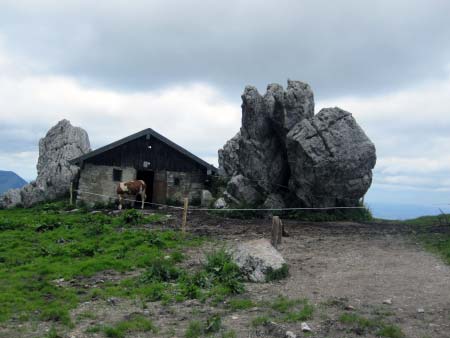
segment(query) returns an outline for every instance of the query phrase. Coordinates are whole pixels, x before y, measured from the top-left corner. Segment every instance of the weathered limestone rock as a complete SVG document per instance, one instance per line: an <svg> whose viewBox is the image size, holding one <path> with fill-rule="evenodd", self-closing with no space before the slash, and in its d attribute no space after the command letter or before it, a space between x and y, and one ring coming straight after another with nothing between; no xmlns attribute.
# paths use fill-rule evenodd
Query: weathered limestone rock
<svg viewBox="0 0 450 338"><path fill-rule="evenodd" d="M291 130L294 125L306 118L314 117L314 98L312 90L308 84L298 81L294 81L288 80L288 85L285 92L280 84L272 84L268 85L266 94L264 96L265 105L271 119L273 126L282 138Z"/></svg>
<svg viewBox="0 0 450 338"><path fill-rule="evenodd" d="M230 177L234 175L239 173L239 144L241 137L241 133L239 132L224 145L223 149L220 149L218 154L219 162L219 171L221 175L228 176Z"/></svg>
<svg viewBox="0 0 450 338"><path fill-rule="evenodd" d="M226 196L233 202L238 203L241 201L245 201L249 205L251 206L259 204L261 202L262 196L255 187L256 185L252 182L247 179L242 175L238 175L232 177L227 186L227 192Z"/></svg>
<svg viewBox="0 0 450 338"><path fill-rule="evenodd" d="M264 202L263 207L266 209L282 209L286 207L286 205L284 201L282 196L279 194L271 193L273 194L268 195L265 201Z"/></svg>
<svg viewBox="0 0 450 338"><path fill-rule="evenodd" d="M360 197L364 196L370 186L372 179L372 173L376 160L375 147L356 122L351 114L339 108L327 108L320 111L315 117L303 120L292 129L287 136L287 150L291 171L290 187L304 205L318 206L327 205L351 206L357 204Z"/></svg>
<svg viewBox="0 0 450 338"><path fill-rule="evenodd" d="M269 113L266 109L263 98L254 87L247 86L242 96L242 120L241 137L239 141L239 150L238 154L240 173L247 178L257 183L259 187L267 193L269 193L276 188L277 184L281 184L287 170L285 158L285 154L279 151L282 144L280 140L276 135L272 127Z"/></svg>
<svg viewBox="0 0 450 338"><path fill-rule="evenodd" d="M21 189L10 189L2 195L0 197L0 206L4 207L8 207L10 208L18 206L22 204L21 191Z"/></svg>
<svg viewBox="0 0 450 338"><path fill-rule="evenodd" d="M238 266L249 281L258 282L266 282L266 277L268 272L277 270L283 267L286 263L284 259L281 255L271 244L267 239L257 239L238 244L231 252L233 259Z"/></svg>
<svg viewBox="0 0 450 338"><path fill-rule="evenodd" d="M210 191L208 190L202 190L201 193L201 206L205 207L209 207L213 201L214 199Z"/></svg>
<svg viewBox="0 0 450 338"><path fill-rule="evenodd" d="M214 204L214 208L218 209L222 209L227 207L227 204L224 198L222 197L221 197L217 199Z"/></svg>
<svg viewBox="0 0 450 338"><path fill-rule="evenodd" d="M22 203L26 208L42 201L51 200L61 197L68 193L70 183L78 172L79 168L67 162L90 151L90 145L87 133L82 128L72 126L69 121L64 119L59 122L47 132L46 136L39 141L39 156L37 166L37 179L20 190L21 201L16 203ZM0 204L4 207L10 207L15 206L2 197ZM9 192L4 196L10 196Z"/></svg>
<svg viewBox="0 0 450 338"><path fill-rule="evenodd" d="M279 84L270 84L263 98L254 87L247 86L242 96L242 126L240 132L219 151L220 174L230 177L240 177L237 182L243 186L239 188L236 183L230 184L224 194L231 203L251 204L258 203L266 208L278 206L330 207L337 206L355 206L371 185L373 168L376 161L375 147L349 113L337 108L326 108L314 117L314 95L308 84L297 81L289 81L286 91ZM256 192L260 195L256 199Z"/></svg>

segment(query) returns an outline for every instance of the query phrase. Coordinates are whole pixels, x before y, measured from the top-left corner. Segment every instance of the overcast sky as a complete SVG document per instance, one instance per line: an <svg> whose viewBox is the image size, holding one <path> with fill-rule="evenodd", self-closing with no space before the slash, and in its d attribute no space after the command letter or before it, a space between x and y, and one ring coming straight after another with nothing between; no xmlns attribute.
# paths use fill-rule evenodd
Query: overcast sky
<svg viewBox="0 0 450 338"><path fill-rule="evenodd" d="M238 131L240 124L240 96L246 84L256 85L263 94L268 83L277 82L285 86L288 78L308 82L314 90L317 111L324 107L338 106L351 112L377 147L378 160L369 199L373 201L422 204L450 203L450 0L336 1L299 0L270 2L252 1L140 1L0 0L0 169L14 171L26 179L35 178L38 152L37 142L53 124L64 118L87 130L94 149L147 127L153 128L211 163L217 163L217 150Z"/></svg>

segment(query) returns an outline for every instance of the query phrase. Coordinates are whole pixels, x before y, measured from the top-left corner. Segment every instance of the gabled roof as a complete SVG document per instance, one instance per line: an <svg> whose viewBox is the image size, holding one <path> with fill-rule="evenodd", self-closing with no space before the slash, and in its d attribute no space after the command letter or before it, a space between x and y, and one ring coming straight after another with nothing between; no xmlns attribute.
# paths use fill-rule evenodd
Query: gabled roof
<svg viewBox="0 0 450 338"><path fill-rule="evenodd" d="M141 137L149 135L150 137L154 137L160 141L164 143L170 147L178 151L199 164L212 171L217 173L217 169L212 165L206 162L170 140L150 128L141 131L107 145L99 148L95 150L76 158L69 161L72 164L79 164L83 161L110 150Z"/></svg>

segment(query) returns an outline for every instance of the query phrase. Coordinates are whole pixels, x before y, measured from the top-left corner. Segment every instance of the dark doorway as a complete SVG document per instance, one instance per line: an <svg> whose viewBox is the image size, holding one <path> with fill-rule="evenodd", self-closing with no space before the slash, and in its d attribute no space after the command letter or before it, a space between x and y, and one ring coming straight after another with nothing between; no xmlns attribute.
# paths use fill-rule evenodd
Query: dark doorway
<svg viewBox="0 0 450 338"><path fill-rule="evenodd" d="M143 180L146 184L147 188L146 189L146 202L152 202L153 200L153 188L154 176L154 172L149 170L144 170L146 171L137 171L137 174L136 179L139 180ZM140 202L140 197L138 197L138 198Z"/></svg>

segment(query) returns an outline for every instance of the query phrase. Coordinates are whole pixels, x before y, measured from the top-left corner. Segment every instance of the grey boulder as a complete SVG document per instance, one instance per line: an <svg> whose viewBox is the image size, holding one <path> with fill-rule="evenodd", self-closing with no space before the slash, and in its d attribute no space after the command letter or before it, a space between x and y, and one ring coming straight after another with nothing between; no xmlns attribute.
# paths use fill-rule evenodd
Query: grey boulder
<svg viewBox="0 0 450 338"><path fill-rule="evenodd" d="M306 119L294 126L287 136L287 152L291 170L290 186L303 205L314 206L330 205L351 206L358 204L358 200L366 193L372 183L372 171L376 162L375 146L356 122L350 113L338 108L325 108L312 118Z"/></svg>
<svg viewBox="0 0 450 338"><path fill-rule="evenodd" d="M286 263L282 256L271 244L267 239L258 239L241 243L231 250L231 254L234 261L240 269L243 274L249 281L256 282L266 282L268 273L282 268Z"/></svg>
<svg viewBox="0 0 450 338"><path fill-rule="evenodd" d="M233 203L238 204L242 201L251 206L259 204L262 200L262 196L258 190L256 189L256 185L251 181L246 178L242 175L238 175L232 177L227 186L227 190L225 194L229 201Z"/></svg>

